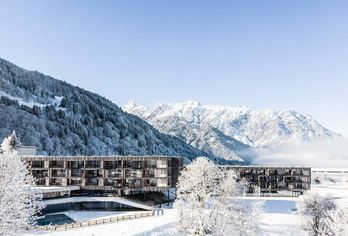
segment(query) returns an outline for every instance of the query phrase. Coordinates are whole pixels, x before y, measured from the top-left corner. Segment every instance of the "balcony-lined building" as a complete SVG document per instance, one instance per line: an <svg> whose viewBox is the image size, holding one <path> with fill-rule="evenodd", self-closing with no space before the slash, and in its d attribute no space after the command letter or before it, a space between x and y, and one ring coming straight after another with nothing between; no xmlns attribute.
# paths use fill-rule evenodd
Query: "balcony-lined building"
<svg viewBox="0 0 348 236"><path fill-rule="evenodd" d="M29 168L32 174L37 179L37 185L49 187L57 186L61 187L78 186L79 190L73 190L75 194L86 193L123 195L135 192L140 192L155 191L162 192L167 190L176 186L177 181L182 162L180 157L154 156L22 156L21 158L29 164Z"/></svg>
<svg viewBox="0 0 348 236"><path fill-rule="evenodd" d="M243 180L247 185L245 192L247 193L263 195L277 194L282 195L296 196L304 193L305 191L310 189L311 181L311 168L305 167L297 167L289 166L285 167L279 166L224 166L223 168L234 170L239 176L240 180Z"/></svg>

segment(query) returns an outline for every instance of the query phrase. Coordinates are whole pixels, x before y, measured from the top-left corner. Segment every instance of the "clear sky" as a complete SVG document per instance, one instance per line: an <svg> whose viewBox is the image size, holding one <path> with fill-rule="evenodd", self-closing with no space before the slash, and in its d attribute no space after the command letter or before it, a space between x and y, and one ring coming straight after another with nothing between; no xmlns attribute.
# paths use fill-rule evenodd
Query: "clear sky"
<svg viewBox="0 0 348 236"><path fill-rule="evenodd" d="M348 1L306 0L264 1L176 0L139 1L133 0L94 1L86 0L63 1L53 0L0 1L0 57L8 60L27 69L36 70L103 95L121 106L130 100L147 105L159 102L170 102L194 100L209 104L236 106L243 105L255 109L292 109L313 115L323 125L348 137Z"/></svg>

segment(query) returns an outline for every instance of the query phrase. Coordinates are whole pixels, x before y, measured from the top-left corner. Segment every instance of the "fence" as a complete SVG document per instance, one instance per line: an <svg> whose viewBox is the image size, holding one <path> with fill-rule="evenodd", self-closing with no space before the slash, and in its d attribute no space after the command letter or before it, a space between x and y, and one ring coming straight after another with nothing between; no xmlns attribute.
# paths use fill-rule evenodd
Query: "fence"
<svg viewBox="0 0 348 236"><path fill-rule="evenodd" d="M60 231L85 227L104 224L109 223L116 222L133 219L146 217L155 215L155 211L147 211L149 212L145 212L127 215L119 216L108 218L92 220L67 224L61 225L56 225L38 226L37 229L39 231ZM159 213L156 214L159 215Z"/></svg>

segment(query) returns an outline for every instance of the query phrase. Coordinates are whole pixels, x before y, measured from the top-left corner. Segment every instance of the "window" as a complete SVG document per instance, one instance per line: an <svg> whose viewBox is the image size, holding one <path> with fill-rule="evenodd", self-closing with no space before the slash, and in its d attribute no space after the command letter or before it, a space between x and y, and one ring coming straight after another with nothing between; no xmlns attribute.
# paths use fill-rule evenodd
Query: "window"
<svg viewBox="0 0 348 236"><path fill-rule="evenodd" d="M72 169L71 172L71 177L82 177L84 172L82 171L84 170L78 169Z"/></svg>
<svg viewBox="0 0 348 236"><path fill-rule="evenodd" d="M113 177L120 178L123 176L122 173L122 169L109 169L108 171L107 169L107 174L109 177Z"/></svg>
<svg viewBox="0 0 348 236"><path fill-rule="evenodd" d="M142 177L142 170L127 169L126 171L125 169L125 177L130 178L135 178Z"/></svg>
<svg viewBox="0 0 348 236"><path fill-rule="evenodd" d="M64 161L50 161L49 163L49 167L52 168L64 168Z"/></svg>
<svg viewBox="0 0 348 236"><path fill-rule="evenodd" d="M59 170L53 169L51 173L52 175L52 177L66 177L66 171L64 168L63 170Z"/></svg>
<svg viewBox="0 0 348 236"><path fill-rule="evenodd" d="M116 179L108 178L104 180L104 186L120 187L122 187L123 186L122 181L121 179Z"/></svg>
<svg viewBox="0 0 348 236"><path fill-rule="evenodd" d="M104 161L104 169L112 169L121 168L122 166L122 161Z"/></svg>
<svg viewBox="0 0 348 236"><path fill-rule="evenodd" d="M78 179L71 179L70 181L70 185L75 185L80 186L82 184L82 180Z"/></svg>
<svg viewBox="0 0 348 236"><path fill-rule="evenodd" d="M82 161L68 161L67 164L68 164L68 168L73 169L80 169L84 167L84 162Z"/></svg>
<svg viewBox="0 0 348 236"><path fill-rule="evenodd" d="M99 180L98 182L98 178L86 178L85 181L85 185L88 186L98 186Z"/></svg>
<svg viewBox="0 0 348 236"><path fill-rule="evenodd" d="M32 173L33 177L38 178L44 178L48 176L48 170L32 170Z"/></svg>
<svg viewBox="0 0 348 236"><path fill-rule="evenodd" d="M86 163L85 167L88 168L100 168L100 161L86 161Z"/></svg>
<svg viewBox="0 0 348 236"><path fill-rule="evenodd" d="M127 187L132 188L140 188L141 186L141 180L139 179L128 179L127 182Z"/></svg>
<svg viewBox="0 0 348 236"><path fill-rule="evenodd" d="M98 177L99 175L99 170L86 170L85 173L85 177L88 178Z"/></svg>
<svg viewBox="0 0 348 236"><path fill-rule="evenodd" d="M30 164L31 168L44 168L44 161L31 161L31 166Z"/></svg>

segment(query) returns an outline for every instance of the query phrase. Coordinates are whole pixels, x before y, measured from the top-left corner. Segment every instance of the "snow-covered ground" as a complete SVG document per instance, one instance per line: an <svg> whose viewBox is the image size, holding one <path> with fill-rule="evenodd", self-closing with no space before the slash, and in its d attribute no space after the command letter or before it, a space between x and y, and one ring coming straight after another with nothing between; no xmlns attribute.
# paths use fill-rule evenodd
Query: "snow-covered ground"
<svg viewBox="0 0 348 236"><path fill-rule="evenodd" d="M176 223L178 219L176 210L170 209L164 209L164 215L137 219L119 222L117 223L107 224L72 230L58 232L44 233L35 233L40 235L61 236L72 236L89 235L98 236L135 235L139 236L152 235L184 235L176 230ZM265 202L265 209L266 213L263 216L261 228L263 235L305 235L300 232L298 217L292 212L296 204L294 198L268 198ZM111 212L78 212L68 211L67 215L76 220L86 220L113 216L119 212L109 213ZM27 236L36 234L23 234Z"/></svg>
<svg viewBox="0 0 348 236"><path fill-rule="evenodd" d="M33 236L38 234L48 236L78 236L82 235L91 236L115 236L120 235L125 236L130 235L139 236L184 235L176 230L176 223L178 219L176 210L170 209L164 209L164 215L136 219L89 227L59 232L23 234L27 236ZM262 219L260 227L262 236L271 236L286 235L291 236L293 235L302 236L308 235L300 229L300 219L296 214L295 210L298 199L289 197L285 198L275 197L258 198L252 197L245 197L246 200L263 200L265 213L262 215ZM341 201L348 203L348 183L346 178L335 178L336 181L333 182L329 175L324 178L322 176L320 184L312 184L312 189L316 189L321 192L329 193ZM117 212L75 212L71 211L66 214L77 221L107 217L117 214L126 214Z"/></svg>

